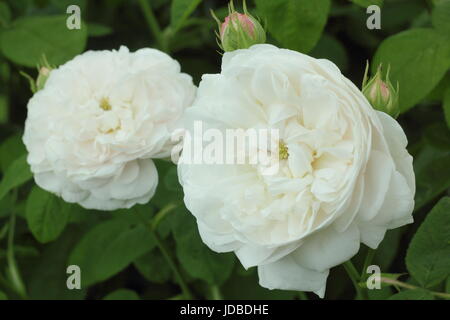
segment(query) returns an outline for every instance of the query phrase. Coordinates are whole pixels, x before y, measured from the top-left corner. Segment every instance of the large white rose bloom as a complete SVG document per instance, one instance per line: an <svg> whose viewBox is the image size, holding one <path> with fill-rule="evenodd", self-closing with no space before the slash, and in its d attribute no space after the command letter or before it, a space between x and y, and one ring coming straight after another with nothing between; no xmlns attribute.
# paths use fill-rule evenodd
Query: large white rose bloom
<svg viewBox="0 0 450 320"><path fill-rule="evenodd" d="M151 158L161 158L169 156L171 147L170 135L184 111L193 101L196 89L190 76L181 73L179 64L166 54L154 49L142 49L132 53L124 46L118 51L90 51L78 56L51 72L44 88L35 94L28 103L28 113L23 140L29 153L28 158L36 183L44 189L61 196L65 201L77 203L88 209L111 210L119 208L128 208L138 203L147 203L154 193L158 182L158 173Z"/></svg>
<svg viewBox="0 0 450 320"><path fill-rule="evenodd" d="M359 89L341 73L337 67L328 60L316 59L300 53L267 45L256 45L251 48L224 54L221 74L204 75L200 84L196 101L186 112L187 119L203 121L205 128L276 128L280 130L280 138L288 150L288 157L282 161L276 175L262 175L258 165L245 164L235 165L194 164L180 163L178 168L180 181L184 189L186 206L196 218L202 239L213 250L219 252L234 251L245 268L257 266L261 286L272 289L312 291L323 298L329 269L346 261L357 253L361 243L377 249L387 230L411 223L414 203L415 181L411 157L406 150L407 140L403 130L395 120L386 114L373 110Z"/></svg>

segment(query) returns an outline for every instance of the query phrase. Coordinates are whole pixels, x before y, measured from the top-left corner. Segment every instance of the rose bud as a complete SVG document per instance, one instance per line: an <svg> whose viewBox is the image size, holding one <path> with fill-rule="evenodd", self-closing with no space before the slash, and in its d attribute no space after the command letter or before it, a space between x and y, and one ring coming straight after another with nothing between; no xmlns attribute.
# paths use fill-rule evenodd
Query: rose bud
<svg viewBox="0 0 450 320"><path fill-rule="evenodd" d="M222 24L212 11L211 13L219 25L219 31L217 34L219 45L225 52L233 51L239 49L245 49L255 44L265 43L266 39L265 30L258 21L248 13L245 1L244 4L244 15L234 10L233 2L230 2L229 7L229 13Z"/></svg>
<svg viewBox="0 0 450 320"><path fill-rule="evenodd" d="M25 77L28 81L30 85L30 90L31 90L33 94L40 90L44 88L46 82L50 74L50 73L54 68L48 62L45 56L43 56L40 64L37 65L38 75L36 79L35 79L30 75L23 71L20 71L20 74Z"/></svg>
<svg viewBox="0 0 450 320"><path fill-rule="evenodd" d="M371 104L374 109L385 112L394 118L397 118L400 112L399 101L399 85L397 81L396 89L392 84L389 79L389 67L386 76L386 78L383 82L382 75L382 69L381 64L378 68L375 76L368 80L368 65L367 65L365 73L363 82L362 91L365 96Z"/></svg>
<svg viewBox="0 0 450 320"><path fill-rule="evenodd" d="M39 71L38 76L36 80L36 87L37 91L38 91L44 88L46 82L53 68L52 68L48 65L43 65L38 68Z"/></svg>

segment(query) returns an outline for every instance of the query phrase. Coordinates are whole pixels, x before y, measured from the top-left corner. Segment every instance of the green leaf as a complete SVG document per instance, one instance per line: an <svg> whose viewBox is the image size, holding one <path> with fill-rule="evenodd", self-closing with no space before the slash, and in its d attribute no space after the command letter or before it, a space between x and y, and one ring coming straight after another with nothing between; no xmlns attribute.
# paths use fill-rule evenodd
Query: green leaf
<svg viewBox="0 0 450 320"><path fill-rule="evenodd" d="M416 211L435 198L450 187L450 168L447 163L450 163L450 151L446 150L440 150L430 145L426 145L414 160L414 170L416 177L416 184L415 207Z"/></svg>
<svg viewBox="0 0 450 320"><path fill-rule="evenodd" d="M450 45L443 36L431 29L412 29L397 34L388 38L381 43L375 55L372 65L373 73L381 62L386 69L390 65L390 79L395 84L398 80L400 87L400 104L402 112L406 111L422 100L439 82L442 79L450 65Z"/></svg>
<svg viewBox="0 0 450 320"><path fill-rule="evenodd" d="M136 259L152 249L155 245L155 240L153 236L146 227L136 218L133 210L139 210L136 207L123 213L123 216L101 223L90 230L77 245L72 252L69 259L70 264L78 265L81 269L82 273L82 286L87 286L107 279L121 271Z"/></svg>
<svg viewBox="0 0 450 320"><path fill-rule="evenodd" d="M377 5L381 7L383 6L383 0L349 0L352 2L362 7L366 8L370 6L371 5Z"/></svg>
<svg viewBox="0 0 450 320"><path fill-rule="evenodd" d="M0 38L0 44L4 55L12 61L18 64L30 67L35 67L41 60L44 54L51 65L60 65L83 51L85 47L87 36L87 29L86 25L82 24L80 29L69 30L66 25L66 20L69 16L63 15L56 16L34 16L21 18L13 22L10 28L1 33Z"/></svg>
<svg viewBox="0 0 450 320"><path fill-rule="evenodd" d="M154 249L140 257L134 261L134 265L138 270L148 281L158 283L163 283L169 281L171 276L171 270L167 264L163 256L159 250Z"/></svg>
<svg viewBox="0 0 450 320"><path fill-rule="evenodd" d="M450 0L444 0L446 1L441 1L435 5L435 6L432 13L432 21L433 25L436 29L444 34L449 35L450 35Z"/></svg>
<svg viewBox="0 0 450 320"><path fill-rule="evenodd" d="M450 86L450 72L447 72L446 74L441 80L438 84L427 96L424 100L425 103L430 102L430 103L443 101L445 92Z"/></svg>
<svg viewBox="0 0 450 320"><path fill-rule="evenodd" d="M370 300L388 300L393 294L393 288L388 286L382 286L382 289L370 290L367 291L369 299Z"/></svg>
<svg viewBox="0 0 450 320"><path fill-rule="evenodd" d="M170 202L178 202L182 203L183 199L183 195L181 186L179 185L178 178L176 175L176 166L172 162L163 160L156 159L154 162L157 168L161 183L158 184L156 192L150 203L160 208L162 208Z"/></svg>
<svg viewBox="0 0 450 320"><path fill-rule="evenodd" d="M23 143L21 134L16 134L6 139L0 146L0 171L5 172L12 162L20 156L26 153L25 147Z"/></svg>
<svg viewBox="0 0 450 320"><path fill-rule="evenodd" d="M29 229L37 240L42 243L46 243L55 240L63 231L69 219L69 213L71 208L70 204L66 203L60 198L36 186L32 190L28 198L26 205L26 217Z"/></svg>
<svg viewBox="0 0 450 320"><path fill-rule="evenodd" d="M262 20L267 22L267 27L270 33L283 47L301 52L308 53L316 44L319 40L327 20L330 4L330 0L317 0L313 1L307 0L255 0L258 12L261 16Z"/></svg>
<svg viewBox="0 0 450 320"><path fill-rule="evenodd" d="M428 291L423 289L416 289L412 290L408 290L395 294L388 299L390 300L434 300L434 298L432 294Z"/></svg>
<svg viewBox="0 0 450 320"><path fill-rule="evenodd" d="M6 26L10 23L11 17L11 12L9 7L7 3L3 2L0 2L0 27L4 27Z"/></svg>
<svg viewBox="0 0 450 320"><path fill-rule="evenodd" d="M348 60L347 53L345 48L336 38L326 34L324 34L319 41L314 49L310 53L310 55L316 58L323 59L327 59L332 61L338 66L340 70L344 72L348 67Z"/></svg>
<svg viewBox="0 0 450 320"><path fill-rule="evenodd" d="M443 107L445 118L448 128L450 128L450 86L445 90L443 100Z"/></svg>
<svg viewBox="0 0 450 320"><path fill-rule="evenodd" d="M404 228L398 228L387 231L384 238L379 246L376 251L374 259L374 264L378 265L382 270L390 270L390 267L394 260L397 256L400 244L401 237L406 229Z"/></svg>
<svg viewBox="0 0 450 320"><path fill-rule="evenodd" d="M182 192L182 187L179 182L176 166L172 166L167 172L167 173L164 177L164 184L166 189L170 191L178 192Z"/></svg>
<svg viewBox="0 0 450 320"><path fill-rule="evenodd" d="M174 32L176 32L181 28L182 28L187 19L201 2L201 0L173 0L171 6L171 20L170 24Z"/></svg>
<svg viewBox="0 0 450 320"><path fill-rule="evenodd" d="M417 231L413 238L407 251L406 262L407 267L411 275L424 287L428 288L438 284L447 278L450 274L450 197L443 197L436 205L427 216Z"/></svg>
<svg viewBox="0 0 450 320"><path fill-rule="evenodd" d="M424 8L423 4L418 1L386 1L383 8L381 15L381 19L382 29L384 33L389 34L393 34L405 29L413 21L417 20L424 12ZM364 11L365 18L366 20L368 16Z"/></svg>
<svg viewBox="0 0 450 320"><path fill-rule="evenodd" d="M8 298L4 292L2 291L0 291L0 300L8 300Z"/></svg>
<svg viewBox="0 0 450 320"><path fill-rule="evenodd" d="M102 299L104 300L140 300L140 298L136 292L128 289L119 289L109 294Z"/></svg>
<svg viewBox="0 0 450 320"><path fill-rule="evenodd" d="M88 288L82 286L81 289L68 290L66 282L69 276L66 272L68 265L68 257L70 252L85 230L88 226L80 227L72 225L67 227L65 231L58 240L45 245L39 257L21 265L21 271L24 271L25 277L25 281L29 294L29 298L35 300L68 300L83 299ZM83 270L81 270L81 276L83 279Z"/></svg>
<svg viewBox="0 0 450 320"><path fill-rule="evenodd" d="M209 249L202 241L198 232L196 223L194 218L186 209L174 211L171 217L173 224L173 230L176 243L176 250L177 256L182 265L189 275L195 278L204 280L211 285L221 285L231 274L234 264L234 255L230 253L224 253L218 254Z"/></svg>
<svg viewBox="0 0 450 320"><path fill-rule="evenodd" d="M0 200L11 190L18 187L32 178L32 174L29 168L29 166L26 160L27 155L23 155L17 159L8 167L0 184Z"/></svg>

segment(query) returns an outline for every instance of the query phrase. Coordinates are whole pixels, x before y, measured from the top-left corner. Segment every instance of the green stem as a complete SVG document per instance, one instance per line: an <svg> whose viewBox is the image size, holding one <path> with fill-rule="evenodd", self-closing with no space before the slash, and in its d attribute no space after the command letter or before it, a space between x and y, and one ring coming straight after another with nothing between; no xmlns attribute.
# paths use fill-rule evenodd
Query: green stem
<svg viewBox="0 0 450 320"><path fill-rule="evenodd" d="M211 287L211 291L212 299L215 300L223 300L223 297L220 291L220 288L217 286L215 285Z"/></svg>
<svg viewBox="0 0 450 320"><path fill-rule="evenodd" d="M164 257L167 262L173 271L178 282L186 299L190 300L192 299L192 295L189 288L186 283L176 265L165 245L162 241L159 236L156 232L153 232L157 245Z"/></svg>
<svg viewBox="0 0 450 320"><path fill-rule="evenodd" d="M361 273L361 280L365 279L367 275L367 269L369 265L371 265L373 259L376 251L374 249L368 248L368 250L364 263L363 269Z"/></svg>
<svg viewBox="0 0 450 320"><path fill-rule="evenodd" d="M157 246L161 252L164 258L174 273L178 283L182 291L185 298L189 300L194 299L187 284L181 274L174 260L171 256L163 241L159 236L156 230L157 223L153 220L150 224L146 221L144 217L138 213L138 215L144 225L146 226L153 236L155 240ZM173 204L168 204L156 214L155 219L161 220L165 215L177 206Z"/></svg>
<svg viewBox="0 0 450 320"><path fill-rule="evenodd" d="M161 50L168 52L168 45L164 35L152 10L151 6L149 5L148 0L138 0L140 6L148 25L151 32L155 38L157 43Z"/></svg>
<svg viewBox="0 0 450 320"><path fill-rule="evenodd" d="M356 291L358 297L362 299L367 299L367 295L365 291L363 291L361 287L359 285L360 276L357 270L351 261L352 260L347 260L343 265L347 273L351 280Z"/></svg>
<svg viewBox="0 0 450 320"><path fill-rule="evenodd" d="M173 203L166 205L165 207L158 212L152 220L151 227L155 232L159 224L165 217L168 213L177 207L177 205Z"/></svg>
<svg viewBox="0 0 450 320"><path fill-rule="evenodd" d="M384 277L381 277L381 282L384 283L392 285L398 287L400 287L411 290L417 289L421 289L422 288L406 283L397 280ZM428 291L434 296L446 299L450 299L450 293L445 293L432 291Z"/></svg>
<svg viewBox="0 0 450 320"><path fill-rule="evenodd" d="M26 289L21 277L14 255L14 241L15 219L15 212L13 209L10 217L8 238L7 259L9 276L13 286L18 295L23 299L27 299Z"/></svg>

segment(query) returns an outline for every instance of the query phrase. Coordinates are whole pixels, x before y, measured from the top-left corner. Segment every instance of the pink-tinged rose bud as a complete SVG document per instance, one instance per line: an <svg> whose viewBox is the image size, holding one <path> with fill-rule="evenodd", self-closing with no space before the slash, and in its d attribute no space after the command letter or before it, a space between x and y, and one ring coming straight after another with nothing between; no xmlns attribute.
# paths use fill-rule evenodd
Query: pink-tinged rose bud
<svg viewBox="0 0 450 320"><path fill-rule="evenodd" d="M219 31L218 35L220 46L225 52L232 51L239 49L245 49L255 44L265 43L266 39L266 35L264 29L261 25L258 20L251 16L248 12L244 1L244 13L238 13L234 8L233 2L230 2L229 7L229 14L222 23L212 12L212 14L218 23L219 27Z"/></svg>
<svg viewBox="0 0 450 320"><path fill-rule="evenodd" d="M224 35L227 29L230 28L230 23L232 23L234 28L236 28L240 25L246 33L253 37L254 35L254 31L255 27L254 24L249 16L237 12L233 12L228 16L225 19L220 28L220 36L222 40Z"/></svg>
<svg viewBox="0 0 450 320"><path fill-rule="evenodd" d="M370 99L375 99L378 93L380 93L383 100L386 101L389 99L390 95L389 89L387 85L380 79L379 78L375 81L377 83L370 89L371 90L369 96L372 98Z"/></svg>
<svg viewBox="0 0 450 320"><path fill-rule="evenodd" d="M368 65L367 65L365 73L363 82L362 91L374 109L385 112L395 118L399 115L400 111L399 102L399 87L398 82L396 89L392 84L389 79L389 67L388 69L385 80L383 80L382 75L382 69L380 64L375 75L370 80L368 77Z"/></svg>

